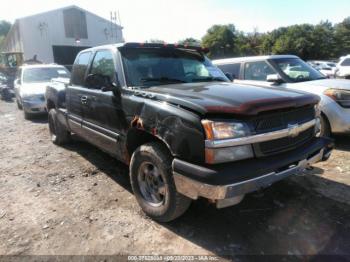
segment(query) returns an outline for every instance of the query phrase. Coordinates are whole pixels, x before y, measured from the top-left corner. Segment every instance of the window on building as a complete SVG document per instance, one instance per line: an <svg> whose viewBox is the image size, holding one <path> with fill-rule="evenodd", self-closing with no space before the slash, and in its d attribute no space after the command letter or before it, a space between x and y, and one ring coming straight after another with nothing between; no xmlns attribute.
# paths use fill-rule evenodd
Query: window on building
<svg viewBox="0 0 350 262"><path fill-rule="evenodd" d="M91 52L85 52L80 54L73 66L72 73L72 84L82 86L84 86L85 82L85 75L89 62L91 54Z"/></svg>
<svg viewBox="0 0 350 262"><path fill-rule="evenodd" d="M275 74L274 70L264 61L258 61L256 62L251 62L245 63L244 78L246 80L265 81L266 81L267 77L267 75L271 74Z"/></svg>
<svg viewBox="0 0 350 262"><path fill-rule="evenodd" d="M64 9L63 12L65 34L67 38L83 39L87 39L88 37L87 29L86 16L85 12L75 8Z"/></svg>

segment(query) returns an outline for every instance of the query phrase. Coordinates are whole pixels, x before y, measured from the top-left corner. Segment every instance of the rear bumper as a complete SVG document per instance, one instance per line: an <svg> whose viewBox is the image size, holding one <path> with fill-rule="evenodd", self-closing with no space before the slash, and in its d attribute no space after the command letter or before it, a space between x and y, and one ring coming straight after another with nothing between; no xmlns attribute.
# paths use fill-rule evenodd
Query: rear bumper
<svg viewBox="0 0 350 262"><path fill-rule="evenodd" d="M175 159L173 163L173 172L175 184L178 192L190 198L195 199L202 197L214 200L232 199L260 189L267 187L276 182L290 176L301 172L310 165L329 158L333 145L331 140L323 138L318 138L302 150L298 149L276 157L272 159L266 159L262 162L258 159L254 159L246 161L251 163L242 163L242 167L239 167L239 162L230 165L225 167L209 168L194 165ZM216 176L216 180L211 179L212 176Z"/></svg>

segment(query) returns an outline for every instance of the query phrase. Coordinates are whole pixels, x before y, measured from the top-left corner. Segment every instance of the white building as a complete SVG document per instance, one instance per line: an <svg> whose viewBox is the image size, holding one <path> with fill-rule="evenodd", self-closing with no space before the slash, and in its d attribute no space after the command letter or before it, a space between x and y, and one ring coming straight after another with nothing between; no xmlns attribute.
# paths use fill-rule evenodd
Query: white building
<svg viewBox="0 0 350 262"><path fill-rule="evenodd" d="M123 42L122 27L108 20L96 15L76 6L70 6L50 11L26 17L17 19L7 35L2 51L9 52L22 52L25 60L33 59L36 55L36 59L45 63L56 63L70 66L73 62L77 53L83 49L99 45L114 43Z"/></svg>

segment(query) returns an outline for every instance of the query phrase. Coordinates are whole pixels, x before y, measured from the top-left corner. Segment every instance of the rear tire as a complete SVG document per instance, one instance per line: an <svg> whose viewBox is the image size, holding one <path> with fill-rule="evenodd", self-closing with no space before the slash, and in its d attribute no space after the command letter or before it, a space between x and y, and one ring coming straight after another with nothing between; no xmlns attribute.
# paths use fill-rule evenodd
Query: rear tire
<svg viewBox="0 0 350 262"><path fill-rule="evenodd" d="M133 153L130 166L130 178L133 191L137 201L146 215L160 222L168 222L173 220L182 215L189 207L192 200L177 192L173 177L171 164L173 157L165 146L158 142L152 142L141 146Z"/></svg>
<svg viewBox="0 0 350 262"><path fill-rule="evenodd" d="M331 135L331 129L330 124L326 116L324 115L322 115L321 118L321 126L320 137L330 137Z"/></svg>
<svg viewBox="0 0 350 262"><path fill-rule="evenodd" d="M50 133L50 137L52 142L57 145L61 145L65 144L69 142L71 137L70 132L58 121L57 117L57 113L56 109L50 109L48 116L49 129Z"/></svg>

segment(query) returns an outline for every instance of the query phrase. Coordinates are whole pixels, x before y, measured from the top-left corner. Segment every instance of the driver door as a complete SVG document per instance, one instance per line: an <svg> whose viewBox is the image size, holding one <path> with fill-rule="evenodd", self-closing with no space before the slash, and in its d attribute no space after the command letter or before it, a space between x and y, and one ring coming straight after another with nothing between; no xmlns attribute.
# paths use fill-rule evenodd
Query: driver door
<svg viewBox="0 0 350 262"><path fill-rule="evenodd" d="M119 137L123 127L121 126L123 113L121 114L122 110L121 106L120 97L118 97L111 91L102 91L100 86L88 86L86 85L82 91L82 99L83 120L82 125L84 132L84 137L91 143L97 146L103 150L117 157L121 155L119 143ZM88 74L93 74L97 75L108 76L112 82L116 82L116 77L115 56L112 50L97 50L91 64Z"/></svg>

